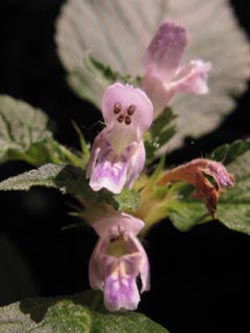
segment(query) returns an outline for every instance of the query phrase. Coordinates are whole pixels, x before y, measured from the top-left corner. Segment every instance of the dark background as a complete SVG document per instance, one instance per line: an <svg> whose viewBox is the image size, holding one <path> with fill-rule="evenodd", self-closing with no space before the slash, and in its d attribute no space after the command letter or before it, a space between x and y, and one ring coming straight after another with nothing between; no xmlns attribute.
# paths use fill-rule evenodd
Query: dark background
<svg viewBox="0 0 250 333"><path fill-rule="evenodd" d="M150 292L143 295L139 310L165 326L172 332L181 333L248 332L249 314L249 283L250 279L249 260L250 241L247 236L229 230L215 222L200 226L189 232L184 234L174 229L168 221L164 221L153 228L147 237L145 244L151 262L152 278L152 288ZM89 258L97 237L90 228L63 230L64 226L78 221L66 214L71 211L72 199L61 195L54 190L34 189L27 193L0 193L0 304L6 304L24 297L39 295L44 296L60 295L78 292L89 287L87 272ZM70 119L74 119L81 127L88 140L92 140L99 128L100 113L91 106L78 98L68 87L65 81L65 73L57 56L54 39L55 21L64 0L0 0L0 93L5 93L24 100L45 110L58 125L57 134L58 140L67 145L78 147L77 137L71 125ZM250 93L245 93L238 101L236 110L216 131L197 141L187 138L185 148L170 155L168 159L169 163L179 163L208 152L217 145L250 135L249 118ZM239 21L249 36L250 28L250 18L247 1L242 0L232 2ZM6 164L0 167L0 180L30 168L27 164L19 162Z"/></svg>

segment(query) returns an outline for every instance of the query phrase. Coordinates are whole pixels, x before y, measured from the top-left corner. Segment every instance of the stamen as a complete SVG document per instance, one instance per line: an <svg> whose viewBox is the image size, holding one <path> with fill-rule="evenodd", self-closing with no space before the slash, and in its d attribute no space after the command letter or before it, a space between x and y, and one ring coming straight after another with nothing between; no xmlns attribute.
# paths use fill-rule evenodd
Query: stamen
<svg viewBox="0 0 250 333"><path fill-rule="evenodd" d="M117 121L121 123L124 121L124 114L123 116L122 114L118 116Z"/></svg>
<svg viewBox="0 0 250 333"><path fill-rule="evenodd" d="M127 110L127 112L129 116L133 115L136 109L136 106L132 104L132 105L129 106Z"/></svg>
<svg viewBox="0 0 250 333"><path fill-rule="evenodd" d="M130 125L132 121L130 117L131 116L126 116L125 119L125 123L126 125Z"/></svg>
<svg viewBox="0 0 250 333"><path fill-rule="evenodd" d="M119 240L119 237L117 236L113 236L111 237L110 238L110 242L113 243Z"/></svg>
<svg viewBox="0 0 250 333"><path fill-rule="evenodd" d="M113 243L119 241L126 241L126 238L124 233L122 233L118 235L114 235L110 237L110 242Z"/></svg>
<svg viewBox="0 0 250 333"><path fill-rule="evenodd" d="M121 104L117 102L117 103L114 104L113 110L114 114L116 114L120 113L121 109Z"/></svg>

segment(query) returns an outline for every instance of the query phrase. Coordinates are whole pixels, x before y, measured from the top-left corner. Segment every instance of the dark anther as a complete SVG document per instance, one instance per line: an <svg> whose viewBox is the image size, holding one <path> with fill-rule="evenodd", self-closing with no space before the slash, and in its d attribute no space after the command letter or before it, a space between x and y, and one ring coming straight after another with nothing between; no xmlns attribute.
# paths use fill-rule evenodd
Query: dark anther
<svg viewBox="0 0 250 333"><path fill-rule="evenodd" d="M130 125L131 123L132 122L130 117L128 116L126 116L125 119L125 123L126 125Z"/></svg>
<svg viewBox="0 0 250 333"><path fill-rule="evenodd" d="M113 112L116 114L120 113L121 109L121 104L119 103L115 103L114 105Z"/></svg>
<svg viewBox="0 0 250 333"><path fill-rule="evenodd" d="M119 240L119 237L118 236L114 236L110 238L110 242L113 243Z"/></svg>
<svg viewBox="0 0 250 333"><path fill-rule="evenodd" d="M124 115L120 114L122 115L119 115L117 119L118 121L118 122L122 123L124 120Z"/></svg>
<svg viewBox="0 0 250 333"><path fill-rule="evenodd" d="M127 112L129 116L133 115L136 109L136 106L134 105L130 105L127 110Z"/></svg>
<svg viewBox="0 0 250 333"><path fill-rule="evenodd" d="M110 242L113 243L119 241L125 241L125 234L123 233L120 234L115 236L115 235L110 237Z"/></svg>

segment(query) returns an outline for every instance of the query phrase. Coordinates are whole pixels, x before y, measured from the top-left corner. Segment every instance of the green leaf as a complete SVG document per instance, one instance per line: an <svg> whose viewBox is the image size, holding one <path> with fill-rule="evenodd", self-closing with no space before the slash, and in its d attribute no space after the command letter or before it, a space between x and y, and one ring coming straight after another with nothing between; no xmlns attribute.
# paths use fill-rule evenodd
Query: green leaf
<svg viewBox="0 0 250 333"><path fill-rule="evenodd" d="M228 170L235 176L236 182L235 186L231 189L222 194L218 207L217 216L218 220L229 228L238 231L245 233L250 235L250 166L250 153L249 140L240 143L234 144L233 147L241 147L241 154L227 166ZM235 152L235 149L232 149L232 152ZM244 152L245 148L247 150Z"/></svg>
<svg viewBox="0 0 250 333"><path fill-rule="evenodd" d="M216 148L208 157L209 158L220 162L224 164L225 165L227 165L235 160L235 159L249 150L250 150L250 139L246 139L248 140L237 140L230 144L225 144Z"/></svg>
<svg viewBox="0 0 250 333"><path fill-rule="evenodd" d="M197 200L192 199L191 195L194 190L192 186L184 184L179 184L176 187L176 191L178 195L175 200L169 203L169 217L174 226L180 231L185 232L189 230L193 227L211 220L211 218L206 209L203 203Z"/></svg>
<svg viewBox="0 0 250 333"><path fill-rule="evenodd" d="M56 38L60 57L67 71L68 81L77 94L93 103L100 108L103 93L108 84L117 79L116 73L125 73L124 77L134 77L143 76L143 61L145 50L161 22L165 20L175 20L185 26L190 37L183 62L199 58L209 61L214 65L209 82L210 93L205 96L180 95L173 99L173 109L178 117L177 122L178 133L174 137L171 144L171 149L181 144L184 137L191 136L198 137L213 130L233 108L235 103L234 97L242 93L246 88L246 82L249 77L249 44L244 34L234 18L229 1L221 0L212 0L208 2L201 0L178 0L174 1L162 0L144 0L143 6L138 5L138 1L109 0L108 4L104 1L68 0L63 9L58 21ZM93 58L96 63L89 64L89 58Z"/></svg>
<svg viewBox="0 0 250 333"><path fill-rule="evenodd" d="M86 165L89 160L90 156L90 150L88 145L85 139L81 130L75 122L73 121L72 123L75 130L78 136L81 149L83 157L84 160Z"/></svg>
<svg viewBox="0 0 250 333"><path fill-rule="evenodd" d="M8 96L0 96L0 162L2 163L8 160L17 158L18 159L29 151L33 145L37 145L52 140L52 134L48 127L49 127L49 122L48 118L41 110L33 108L25 102L18 101ZM35 155L32 151L31 155Z"/></svg>
<svg viewBox="0 0 250 333"><path fill-rule="evenodd" d="M175 121L176 117L170 108L166 108L161 114L153 123L150 129L146 134L145 139L145 144L147 160L148 164L150 162L159 155L159 151L162 147L164 145L171 139L176 132Z"/></svg>
<svg viewBox="0 0 250 333"><path fill-rule="evenodd" d="M136 312L110 313L105 309L102 300L102 296L100 292L90 291L85 292L68 298L59 297L55 298L41 298L29 299L0 308L0 333L70 333L133 333L168 333L167 330L144 315Z"/></svg>
<svg viewBox="0 0 250 333"><path fill-rule="evenodd" d="M92 56L89 56L85 61L85 65L95 78L101 82L102 82L102 86L105 87L117 81L124 83L127 83L135 85L139 85L140 81L140 77L133 77L127 74L122 74L117 71L113 71L111 67L103 64Z"/></svg>
<svg viewBox="0 0 250 333"><path fill-rule="evenodd" d="M95 192L89 187L88 182L85 177L85 173L81 168L70 165L57 165L52 163L41 166L41 167L7 179L1 182L0 183L0 190L6 191L13 190L23 190L28 191L34 186L42 186L50 188L55 188L64 193L70 194L77 197L82 200L85 206L90 206L95 209L97 209L97 205L107 204L113 206L114 209L120 211L135 211L139 203L140 199L139 195L136 191L124 189L120 195L115 195L106 190Z"/></svg>
<svg viewBox="0 0 250 333"><path fill-rule="evenodd" d="M40 165L51 162L59 164L69 162L78 166L86 164L86 161L80 156L75 155L66 148L53 139L53 135L50 129L50 124L47 115L39 109L34 108L25 102L17 100L9 96L1 95L0 98L0 164L12 160L23 160L33 165L39 166Z"/></svg>
<svg viewBox="0 0 250 333"><path fill-rule="evenodd" d="M122 192L122 193L118 195L114 195L113 197L116 203L115 206L119 211L124 212L122 211L132 212L136 211L137 208L140 202L140 197L139 193L133 190L129 190L125 188Z"/></svg>
<svg viewBox="0 0 250 333"><path fill-rule="evenodd" d="M64 170L65 166L61 165L50 164L46 164L37 169L35 169L23 173L13 177L11 177L1 182L0 183L0 190L6 191L15 190L23 190L27 191L31 189L31 187L35 186L39 186L50 187L58 188L64 192L65 192L65 187L62 185L57 185L55 181L57 177L59 177L61 173ZM67 183L68 179L67 177L62 183Z"/></svg>

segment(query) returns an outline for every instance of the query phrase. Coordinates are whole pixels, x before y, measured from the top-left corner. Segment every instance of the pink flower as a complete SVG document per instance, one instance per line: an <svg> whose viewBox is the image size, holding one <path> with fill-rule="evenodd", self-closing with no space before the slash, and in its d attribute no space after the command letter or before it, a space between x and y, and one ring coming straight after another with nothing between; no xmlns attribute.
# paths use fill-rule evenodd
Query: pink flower
<svg viewBox="0 0 250 333"><path fill-rule="evenodd" d="M149 266L147 255L140 242L136 236L144 226L143 221L124 213L114 213L105 217L100 221L96 222L93 226L100 238L92 254L89 265L89 276L90 284L93 289L101 289L104 293L104 301L105 305L109 311L134 310L136 309L140 300L140 296L136 282L137 277L140 276L142 286L141 293L150 289Z"/></svg>
<svg viewBox="0 0 250 333"><path fill-rule="evenodd" d="M121 192L124 187L131 188L143 168L145 160L145 150L143 140L143 136L152 123L153 117L153 107L151 102L143 91L130 85L123 85L118 82L108 87L103 97L102 106L102 111L106 127L95 139L91 152L90 160L87 171L87 178L90 178L90 187L95 191L105 188L112 192L117 194Z"/></svg>
<svg viewBox="0 0 250 333"><path fill-rule="evenodd" d="M180 67L180 62L186 46L187 44L187 37L186 30L182 27L174 23L168 22L164 22L159 28L156 34L149 45L146 52L144 65L145 73L141 84L142 88L153 102L155 113L155 118L168 104L170 99L174 94L179 92L184 93L188 93L200 95L208 93L208 89L207 84L208 74L211 69L211 64L200 60L193 60L186 64Z"/></svg>

